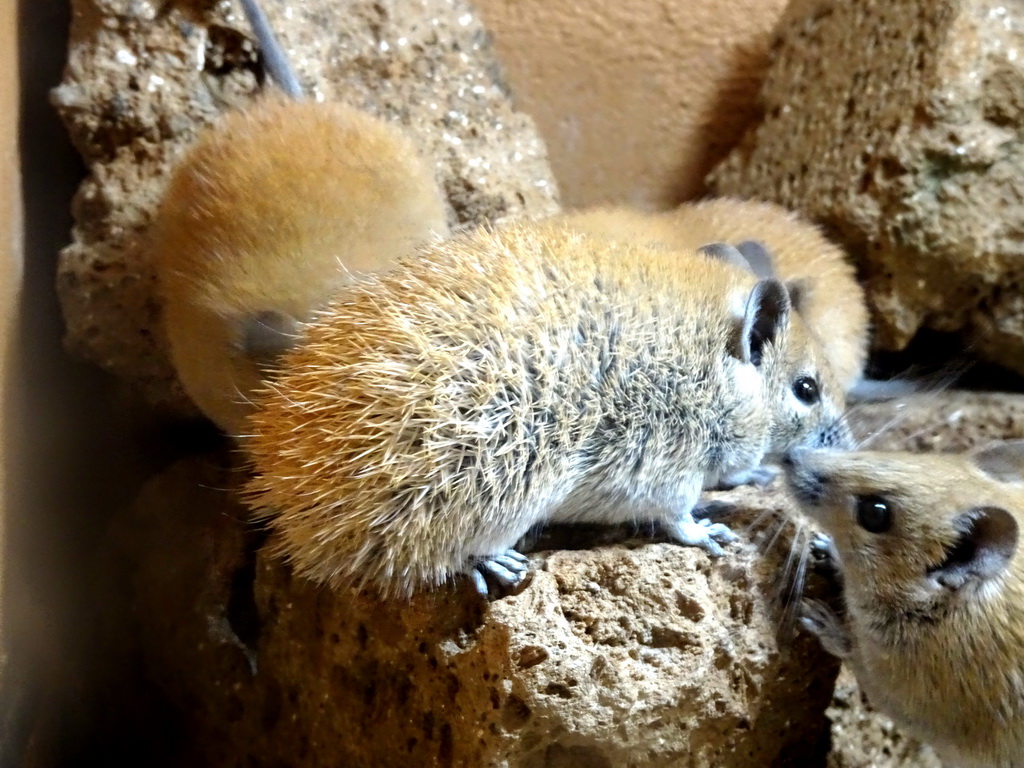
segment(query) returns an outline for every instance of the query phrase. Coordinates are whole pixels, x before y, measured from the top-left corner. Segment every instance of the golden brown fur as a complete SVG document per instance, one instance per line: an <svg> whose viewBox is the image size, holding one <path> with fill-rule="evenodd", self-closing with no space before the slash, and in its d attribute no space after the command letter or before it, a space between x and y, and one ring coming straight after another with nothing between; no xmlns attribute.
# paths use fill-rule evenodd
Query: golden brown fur
<svg viewBox="0 0 1024 768"><path fill-rule="evenodd" d="M808 626L823 638L825 645L848 662L872 702L917 737L931 744L946 764L970 768L1019 768L1024 765L1024 557L1019 550L1019 528L1024 519L1024 441L990 445L966 454L920 455L899 453L810 451L797 453L789 469L791 484L806 510L832 538L843 585L845 617L811 605ZM858 524L858 499L884 498L892 512L891 529L873 533Z"/></svg>
<svg viewBox="0 0 1024 768"><path fill-rule="evenodd" d="M700 491L726 473L757 467L764 457L799 444L822 445L845 439L841 391L796 313L781 312L776 333L759 364L737 358L737 338L757 282L748 271L709 258L521 223L459 236L405 259L400 268L342 290L309 327L305 343L285 356L279 373L250 420L249 450L256 474L248 489L252 506L267 518L280 551L303 574L335 586L368 585L390 596L437 585L507 551L533 524L553 520L623 521L648 518L674 526L689 518ZM803 375L816 378L823 395L813 407L796 402L792 382Z"/></svg>
<svg viewBox="0 0 1024 768"><path fill-rule="evenodd" d="M352 274L385 268L420 243L447 232L444 205L429 167L419 158L410 140L397 128L346 106L266 96L248 109L225 115L188 151L173 174L153 226L151 239L162 291L166 332L172 357L182 383L200 409L231 435L241 433L250 393L262 381L261 361L244 349L244 328L255 317L268 312L293 324L303 323L337 288L349 282Z"/></svg>
<svg viewBox="0 0 1024 768"><path fill-rule="evenodd" d="M848 391L862 378L868 350L868 316L863 292L843 251L824 237L816 226L774 203L721 198L683 204L670 212L646 213L627 208L601 208L571 212L555 219L560 224L614 237L625 237L637 242L661 242L683 251L691 251L713 242L738 243L747 240L759 241L771 252L777 276L784 282L800 281L804 292L797 307L809 328L818 336L839 382Z"/></svg>

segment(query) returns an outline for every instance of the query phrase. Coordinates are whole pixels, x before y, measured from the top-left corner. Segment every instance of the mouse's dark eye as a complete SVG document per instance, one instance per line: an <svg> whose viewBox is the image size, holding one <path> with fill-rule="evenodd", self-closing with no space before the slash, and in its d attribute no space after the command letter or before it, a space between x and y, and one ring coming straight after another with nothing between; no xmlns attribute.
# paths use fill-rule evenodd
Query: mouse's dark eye
<svg viewBox="0 0 1024 768"><path fill-rule="evenodd" d="M802 376L797 378L793 385L793 391L798 400L807 405L812 405L820 401L820 390L817 382L813 377L807 376Z"/></svg>
<svg viewBox="0 0 1024 768"><path fill-rule="evenodd" d="M857 496L857 521L860 526L870 533L883 533L891 528L893 521L893 512L891 503L882 496L874 495Z"/></svg>

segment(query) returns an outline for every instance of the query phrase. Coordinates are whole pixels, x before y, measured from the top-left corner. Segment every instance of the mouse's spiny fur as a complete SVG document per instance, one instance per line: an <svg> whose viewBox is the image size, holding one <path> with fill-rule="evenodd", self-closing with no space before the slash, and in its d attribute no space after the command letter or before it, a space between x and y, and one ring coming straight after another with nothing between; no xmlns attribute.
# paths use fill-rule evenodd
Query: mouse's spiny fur
<svg viewBox="0 0 1024 768"><path fill-rule="evenodd" d="M783 207L771 203L731 198L718 198L683 204L673 210L659 213L646 213L626 208L599 208L568 213L555 219L561 224L614 237L623 236L638 242L661 242L683 251L695 250L709 243L723 242L739 245L748 240L765 245L775 276L793 288L799 288L800 297L794 301L811 331L820 339L835 375L846 391L853 389L862 379L868 351L868 316L863 289L856 280L854 269L841 248L828 240L816 226Z"/></svg>
<svg viewBox="0 0 1024 768"><path fill-rule="evenodd" d="M351 274L384 268L431 237L446 232L444 206L430 169L420 160L411 141L396 128L344 105L297 101L268 95L246 110L224 115L187 153L172 176L153 225L151 238L164 301L165 323L172 358L184 386L197 405L227 432L237 434L249 409L247 394L263 380L265 360L246 349L247 329L259 317L276 317L297 330L334 290L351 280Z"/></svg>
<svg viewBox="0 0 1024 768"><path fill-rule="evenodd" d="M963 454L919 454L880 452L795 451L787 467L790 484L805 511L829 533L842 582L845 613L842 617L819 606L808 612L804 625L823 638L826 647L845 658L873 703L914 735L931 744L949 765L1009 768L1024 766L1024 557L1020 550L1020 527L1024 520L1024 440L988 445Z"/></svg>
<svg viewBox="0 0 1024 768"><path fill-rule="evenodd" d="M535 524L547 521L661 519L683 540L717 550L713 537L729 538L723 526L702 529L689 515L701 490L724 473L756 466L767 453L783 451L795 444L827 445L841 430L842 394L825 365L819 368L802 322L785 308L755 306L759 323L766 317L777 327L747 328L752 299L784 288L717 261L540 227L520 225L459 236L405 260L399 269L343 290L311 324L303 345L284 356L280 372L250 420L249 450L256 473L248 489L252 505L267 517L281 551L300 572L333 585L369 585L388 595L436 585L502 554ZM814 408L797 403L791 392L793 377L805 374L819 378L823 398ZM756 365L741 342L766 343Z"/></svg>

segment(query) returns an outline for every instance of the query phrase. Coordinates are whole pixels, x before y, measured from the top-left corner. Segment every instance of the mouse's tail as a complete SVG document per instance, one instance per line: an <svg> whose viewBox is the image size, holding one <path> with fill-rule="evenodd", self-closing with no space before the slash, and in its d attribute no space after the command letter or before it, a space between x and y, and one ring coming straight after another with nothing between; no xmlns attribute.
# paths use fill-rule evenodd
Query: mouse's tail
<svg viewBox="0 0 1024 768"><path fill-rule="evenodd" d="M864 377L858 380L850 389L847 394L849 400L853 402L892 400L922 392L922 387L907 379L893 379L885 380L873 379Z"/></svg>
<svg viewBox="0 0 1024 768"><path fill-rule="evenodd" d="M262 57L264 68L271 78L285 93L294 98L302 98L303 92L294 71L257 0L240 0L253 31Z"/></svg>

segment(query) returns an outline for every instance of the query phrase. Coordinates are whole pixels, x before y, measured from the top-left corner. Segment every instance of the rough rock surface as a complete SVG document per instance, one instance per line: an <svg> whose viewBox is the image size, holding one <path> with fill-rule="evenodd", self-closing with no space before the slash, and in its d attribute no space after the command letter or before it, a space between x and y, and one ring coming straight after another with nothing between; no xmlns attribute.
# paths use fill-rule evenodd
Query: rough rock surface
<svg viewBox="0 0 1024 768"><path fill-rule="evenodd" d="M301 765L644 766L827 766L831 768L937 768L931 751L898 732L888 718L872 711L848 676L831 695L836 665L808 635L780 631L779 598L791 581L783 574L791 527L776 540L776 512L789 506L779 488L738 490L719 496L744 510L730 520L746 541L719 560L643 533L595 527L558 529L533 542L535 575L525 590L484 605L465 582L399 605L351 593L333 593L292 576L287 567L266 555L233 495L241 478L220 453L180 461L150 483L134 509L119 517L105 562L114 563L106 606L126 600L132 620L119 637L136 642L141 668L170 704L156 712L172 732L152 735L153 722L132 724L163 751L164 765L259 766ZM861 405L854 412L857 434L876 448L957 451L991 439L1024 437L1024 395L947 392L890 404ZM133 653L120 646L111 656L126 665ZM820 596L823 585L812 579L811 590Z"/></svg>
<svg viewBox="0 0 1024 768"><path fill-rule="evenodd" d="M61 253L58 287L67 326L66 345L70 351L138 384L151 401L182 406L186 403L165 353L144 234L171 167L196 134L226 109L242 108L258 94L261 71L241 9L233 2L202 0L76 0L65 78L51 96L90 172L75 198L73 242ZM269 18L294 63L305 90L316 98L338 99L406 126L426 156L434 160L437 176L448 197L452 224L475 224L518 213L541 215L557 212L557 191L542 143L530 119L513 108L488 39L474 11L460 0L431 0L337 3L330 0L263 0Z"/></svg>
<svg viewBox="0 0 1024 768"><path fill-rule="evenodd" d="M930 748L903 734L894 726L890 718L873 710L860 691L852 674L844 667L837 681L833 702L827 713L832 722L833 748L826 768L942 768L941 764Z"/></svg>
<svg viewBox="0 0 1024 768"><path fill-rule="evenodd" d="M577 549L545 549L532 555L536 573L523 591L485 605L466 582L404 602L387 603L349 592L333 593L292 576L286 566L258 551L246 556L242 514L229 489L236 482L215 457L180 462L150 484L132 513L120 522L120 562L129 564L115 583L130 585L146 667L186 720L181 732L189 734L181 763L220 766L383 766L717 766L822 765L828 750L828 723L824 716L837 666L808 635L789 636L778 629L781 543L764 559L749 542L714 560L701 551L606 529L601 535L569 528L536 543L538 547L561 546L575 536ZM746 490L733 493L753 515L778 510L779 495Z"/></svg>
<svg viewBox="0 0 1024 768"><path fill-rule="evenodd" d="M995 0L869 0L853 3L836 0L793 0L779 22L774 58L761 93L764 117L708 180L713 191L768 198L799 210L830 228L858 261L876 321L878 347L901 350L921 328L958 333L978 354L1017 371L1024 371L1024 178L1019 171L1024 163L1024 55L1024 8Z"/></svg>

